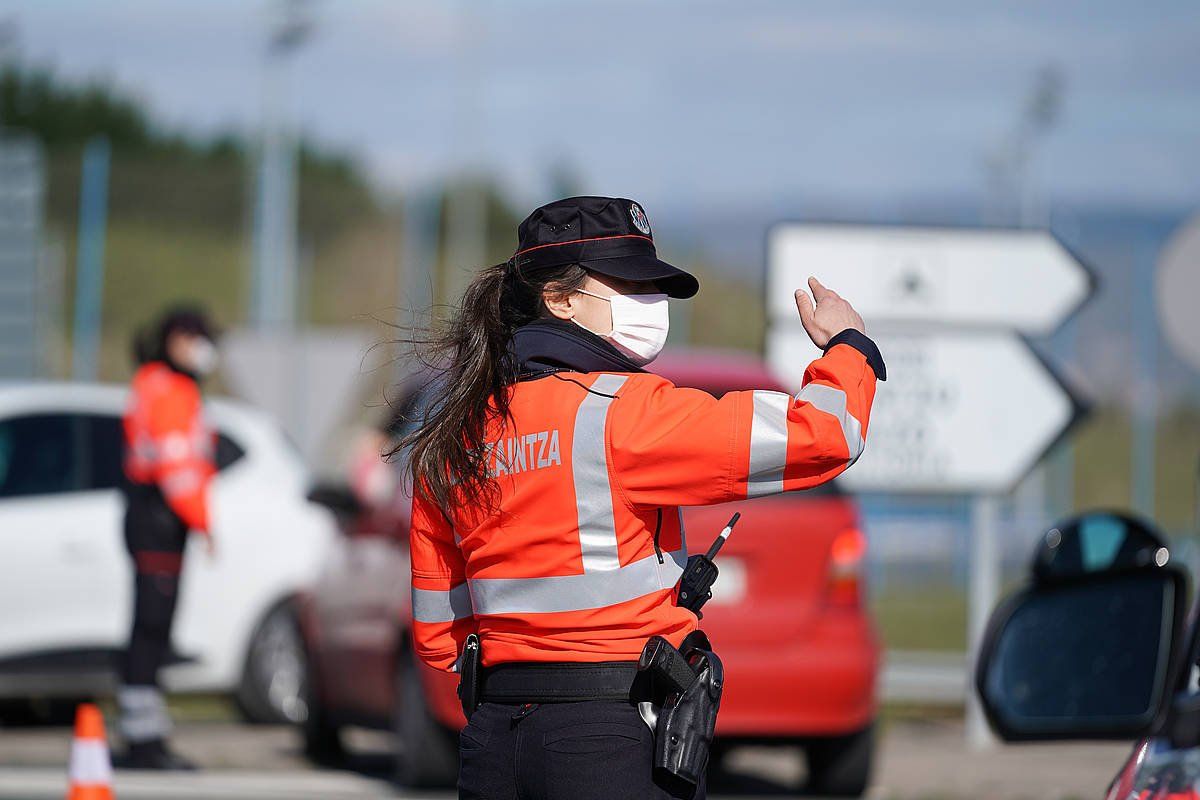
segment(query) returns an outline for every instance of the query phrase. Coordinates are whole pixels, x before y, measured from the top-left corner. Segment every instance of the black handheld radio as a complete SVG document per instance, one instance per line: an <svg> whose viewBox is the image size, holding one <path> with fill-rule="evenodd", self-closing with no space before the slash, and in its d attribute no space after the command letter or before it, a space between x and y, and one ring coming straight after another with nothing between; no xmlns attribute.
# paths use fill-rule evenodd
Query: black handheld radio
<svg viewBox="0 0 1200 800"><path fill-rule="evenodd" d="M700 609L712 597L711 588L718 575L719 570L714 561L717 554L728 538L740 517L740 513L735 513L705 554L689 556L678 586L676 605L690 609L700 617Z"/></svg>

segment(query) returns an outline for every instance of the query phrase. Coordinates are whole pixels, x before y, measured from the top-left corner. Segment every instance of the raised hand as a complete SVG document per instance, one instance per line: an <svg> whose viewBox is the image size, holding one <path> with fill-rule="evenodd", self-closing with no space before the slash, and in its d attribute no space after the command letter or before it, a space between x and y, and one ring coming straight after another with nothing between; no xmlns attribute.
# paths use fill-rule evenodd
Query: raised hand
<svg viewBox="0 0 1200 800"><path fill-rule="evenodd" d="M823 349L831 338L842 331L851 328L865 333L865 327L862 318L849 303L832 290L827 288L814 277L809 277L808 284L812 292L812 299L802 288L795 291L795 302L804 328L816 346Z"/></svg>

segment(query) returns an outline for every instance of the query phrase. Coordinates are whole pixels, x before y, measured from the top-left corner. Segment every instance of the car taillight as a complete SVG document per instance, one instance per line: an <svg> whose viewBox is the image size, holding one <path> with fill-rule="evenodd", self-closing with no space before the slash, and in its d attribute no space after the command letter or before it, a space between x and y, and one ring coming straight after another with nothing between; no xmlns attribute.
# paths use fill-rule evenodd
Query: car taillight
<svg viewBox="0 0 1200 800"><path fill-rule="evenodd" d="M862 574L867 545L865 536L856 527L842 531L834 538L830 551L828 595L828 604L832 606L853 607L860 607L862 603Z"/></svg>

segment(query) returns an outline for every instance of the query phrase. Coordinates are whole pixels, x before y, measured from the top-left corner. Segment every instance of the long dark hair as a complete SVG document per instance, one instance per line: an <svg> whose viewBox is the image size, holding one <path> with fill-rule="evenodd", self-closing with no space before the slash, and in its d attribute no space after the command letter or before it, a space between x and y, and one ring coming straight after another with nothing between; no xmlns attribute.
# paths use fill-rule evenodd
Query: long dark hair
<svg viewBox="0 0 1200 800"><path fill-rule="evenodd" d="M415 345L423 362L437 366L436 375L424 388L431 396L417 428L401 440L390 456L409 449L408 469L413 480L414 492L438 506L446 515L456 503L494 509L497 498L485 447L487 427L492 421L509 417L509 387L518 380L518 366L508 349L515 329L548 314L542 299L546 292L553 297L569 295L583 286L588 273L575 263L540 271L531 276L521 274L510 262L486 268L467 287L448 322L423 334L414 331L407 343Z"/></svg>

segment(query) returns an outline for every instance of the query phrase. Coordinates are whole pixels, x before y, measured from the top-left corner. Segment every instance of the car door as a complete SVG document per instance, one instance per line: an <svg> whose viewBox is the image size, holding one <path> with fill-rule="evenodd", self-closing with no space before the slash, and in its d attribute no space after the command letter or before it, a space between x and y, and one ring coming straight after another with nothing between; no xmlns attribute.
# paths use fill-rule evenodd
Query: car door
<svg viewBox="0 0 1200 800"><path fill-rule="evenodd" d="M403 466L399 462L381 467L395 470L392 493L379 504L370 505L356 518L346 522L312 594L312 606L321 642L316 654L328 704L359 718L386 722L394 710L399 639L409 622L410 573L408 535L411 501L403 479ZM412 420L422 407L422 397L413 392L399 401L399 412L389 434L400 439L411 429ZM368 450L378 453L383 442L364 440Z"/></svg>
<svg viewBox="0 0 1200 800"><path fill-rule="evenodd" d="M57 658L65 653L107 653L120 646L126 633L129 596L129 570L123 550L120 520L121 506L118 489L120 441L116 441L116 472L93 463L94 446L102 444L101 428L94 415L69 412L31 412L0 419L0 607L6 609L6 624L0 627L0 659Z"/></svg>
<svg viewBox="0 0 1200 800"><path fill-rule="evenodd" d="M325 677L331 703L362 718L386 720L392 711L398 636L405 622L400 611L408 595L407 512L402 519L382 509L367 513L344 531L330 554L313 593L313 608L321 634L320 668Z"/></svg>

